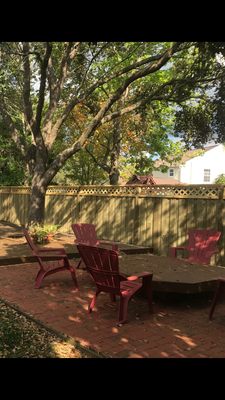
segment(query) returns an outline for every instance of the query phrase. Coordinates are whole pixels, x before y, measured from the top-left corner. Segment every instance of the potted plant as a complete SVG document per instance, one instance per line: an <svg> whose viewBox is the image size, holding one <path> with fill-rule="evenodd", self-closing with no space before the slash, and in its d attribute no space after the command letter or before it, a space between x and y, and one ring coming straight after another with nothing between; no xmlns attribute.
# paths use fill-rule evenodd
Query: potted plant
<svg viewBox="0 0 225 400"><path fill-rule="evenodd" d="M33 224L29 226L29 232L33 239L35 243L41 244L48 243L51 239L56 233L58 231L59 225L47 224Z"/></svg>

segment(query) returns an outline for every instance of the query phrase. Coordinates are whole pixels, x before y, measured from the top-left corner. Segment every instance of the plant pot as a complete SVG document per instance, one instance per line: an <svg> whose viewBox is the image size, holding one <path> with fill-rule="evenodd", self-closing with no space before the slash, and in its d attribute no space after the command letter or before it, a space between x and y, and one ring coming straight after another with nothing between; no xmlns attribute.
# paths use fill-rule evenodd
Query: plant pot
<svg viewBox="0 0 225 400"><path fill-rule="evenodd" d="M45 239L49 242L54 238L54 234L48 234Z"/></svg>
<svg viewBox="0 0 225 400"><path fill-rule="evenodd" d="M40 237L37 235L32 235L32 238L35 244L44 244L49 243L52 236L53 235L47 235L44 237Z"/></svg>

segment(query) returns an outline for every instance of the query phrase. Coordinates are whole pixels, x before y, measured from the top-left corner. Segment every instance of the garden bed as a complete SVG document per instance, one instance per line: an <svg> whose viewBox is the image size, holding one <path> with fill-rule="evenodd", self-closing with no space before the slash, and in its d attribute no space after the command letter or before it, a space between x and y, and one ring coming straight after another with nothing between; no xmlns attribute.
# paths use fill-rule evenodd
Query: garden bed
<svg viewBox="0 0 225 400"><path fill-rule="evenodd" d="M91 355L87 355L87 352L83 351L72 344L71 344L69 339L64 339L41 326L7 304L0 300L0 358L88 358L92 357Z"/></svg>

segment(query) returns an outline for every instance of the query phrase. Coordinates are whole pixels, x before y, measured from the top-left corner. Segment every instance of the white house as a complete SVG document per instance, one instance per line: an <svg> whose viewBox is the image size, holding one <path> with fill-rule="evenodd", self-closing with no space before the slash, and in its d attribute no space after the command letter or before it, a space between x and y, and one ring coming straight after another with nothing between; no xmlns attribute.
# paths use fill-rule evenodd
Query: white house
<svg viewBox="0 0 225 400"><path fill-rule="evenodd" d="M193 184L213 184L216 178L221 174L225 174L225 148L223 144L219 144L217 145L209 146L204 148L204 150L198 149L188 151L183 157L179 164L170 165L167 172L162 172L155 170L152 175L154 179L155 178L161 180L163 179L164 183L167 178L169 183L170 178L176 179L178 183ZM155 164L157 168L158 167L164 165L168 165L161 160L157 160Z"/></svg>

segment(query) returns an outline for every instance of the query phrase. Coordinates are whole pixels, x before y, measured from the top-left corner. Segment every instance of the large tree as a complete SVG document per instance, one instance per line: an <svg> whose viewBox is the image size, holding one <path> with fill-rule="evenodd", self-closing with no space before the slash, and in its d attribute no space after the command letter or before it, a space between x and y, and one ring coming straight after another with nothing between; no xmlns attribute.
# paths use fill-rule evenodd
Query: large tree
<svg viewBox="0 0 225 400"><path fill-rule="evenodd" d="M205 74L204 85L197 85L195 91L195 95L181 102L177 105L175 118L174 133L182 138L188 148L193 147L202 147L208 142L212 141L221 143L225 141L225 77L224 73L225 69L225 42L200 42L198 46L202 55L201 59L200 70L206 68L214 72L215 78L211 76L207 78Z"/></svg>
<svg viewBox="0 0 225 400"><path fill-rule="evenodd" d="M100 126L127 113L133 114L148 104L158 101L182 102L196 94L197 87L203 88L210 82L219 78L222 73L215 63L213 56L205 62L204 53L198 43L181 42L177 43L135 43L93 42L27 43L4 42L0 48L0 106L1 118L18 150L25 161L31 177L31 200L29 214L29 222L42 222L44 218L44 202L47 188L57 173L72 156L87 146L89 140ZM87 110L86 119L77 131L71 144L70 131L68 120L72 112L79 107ZM57 139L63 134L64 147L57 150ZM129 87L129 95L120 105L119 102Z"/></svg>
<svg viewBox="0 0 225 400"><path fill-rule="evenodd" d="M169 107L160 103L148 106L130 118L130 114L126 114L121 117L101 126L96 132L94 137L90 139L89 143L86 147L86 151L90 156L92 161L108 175L108 180L110 184L118 184L120 175L126 181L134 174L149 174L155 169L154 164L157 157L169 162L176 162L180 160L185 150L183 143L175 141L169 137L173 132L175 110L173 106Z"/></svg>

